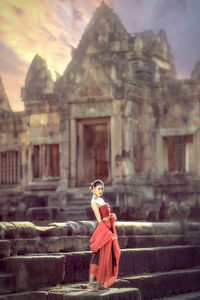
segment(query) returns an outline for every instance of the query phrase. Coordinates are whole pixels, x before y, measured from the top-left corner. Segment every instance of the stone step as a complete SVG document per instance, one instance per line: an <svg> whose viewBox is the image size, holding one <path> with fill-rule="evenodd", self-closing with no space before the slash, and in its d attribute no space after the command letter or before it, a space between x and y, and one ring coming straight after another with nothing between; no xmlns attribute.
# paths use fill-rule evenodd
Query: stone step
<svg viewBox="0 0 200 300"><path fill-rule="evenodd" d="M48 225L50 226L37 226L30 222L0 222L0 238L3 239L28 238L33 238L41 235L41 233L50 232L50 233L55 232L57 236L68 235L68 231L70 231L72 235L86 235L86 233L91 236L96 226L96 222L92 221L82 221L76 222L70 221L72 222L65 222L61 223L55 222ZM186 222L182 224L178 222L164 223L137 222L126 222L116 221L116 228L119 236L144 236L146 239L146 236L185 236L189 240L191 236L200 236L200 223L194 222Z"/></svg>
<svg viewBox="0 0 200 300"><path fill-rule="evenodd" d="M200 265L200 247L186 246L173 246L169 247L144 248L128 249L123 249L120 260L119 270L120 276L124 276L127 274L137 274L159 272L164 272L179 269L183 269L192 268Z"/></svg>
<svg viewBox="0 0 200 300"><path fill-rule="evenodd" d="M60 211L60 208L54 207L32 207L27 210L26 215L27 219L32 221L37 220L55 220L57 218Z"/></svg>
<svg viewBox="0 0 200 300"><path fill-rule="evenodd" d="M186 270L179 270L168 272L157 273L123 277L116 282L109 291L90 292L86 291L86 284L60 285L50 288L45 288L45 290L26 292L0 296L1 300L19 300L39 299L43 300L58 299L70 299L75 298L80 299L84 297L83 299L102 299L102 297L106 299L121 299L136 299L151 300L155 299L182 300L188 299L195 300L200 298L198 298L200 291L200 269L190 269ZM125 293L125 291L134 291L134 293ZM127 298L129 294L130 298Z"/></svg>
<svg viewBox="0 0 200 300"><path fill-rule="evenodd" d="M82 236L76 235L72 235L72 230L70 233L69 229L64 236L64 230L62 236L56 236L56 228L54 233L53 229L51 232L45 231L38 237L30 239L10 239L10 256L21 255L35 253L45 253L81 251L86 251L90 250L90 245L89 241L91 235ZM189 240L184 237L178 236L132 236L125 237L121 236L119 239L120 248L123 249L139 248L159 247L186 246L190 244L191 238ZM200 237L198 235L195 240L199 241Z"/></svg>
<svg viewBox="0 0 200 300"><path fill-rule="evenodd" d="M10 256L10 241L8 240L0 240L0 258L6 257Z"/></svg>
<svg viewBox="0 0 200 300"><path fill-rule="evenodd" d="M77 221L82 220L80 221L87 220L87 217L84 211L83 210L81 211L72 210L71 212L70 208L68 211L61 211L59 214L59 220L62 221L71 221L69 220Z"/></svg>
<svg viewBox="0 0 200 300"><path fill-rule="evenodd" d="M195 247L189 246L185 247L154 248L122 250L119 268L119 275L124 280L119 280L114 287L135 287L141 290L145 299L152 299L159 297L170 296L174 294L190 292L200 290L200 268L197 267L200 263L199 247ZM91 256L91 252L87 251L83 252L75 252L59 254L43 255L39 254L23 256L18 256L3 258L0 262L0 268L3 272L13 274L15 279L13 291L18 292L41 288L47 286L52 286L61 283L75 283L88 280L89 264ZM165 288L165 283L170 291L168 294ZM182 269L177 271L176 269Z"/></svg>
<svg viewBox="0 0 200 300"><path fill-rule="evenodd" d="M200 291L198 292L188 293L175 296L167 297L165 297L158 300L199 300L200 298Z"/></svg>
<svg viewBox="0 0 200 300"><path fill-rule="evenodd" d="M53 290L48 292L48 297L53 297L49 299L52 299L59 294L64 294L63 300L72 299L76 299L80 300L82 299L87 300L91 299L92 300L94 299L99 300L103 299L110 300L120 300L124 299L129 300L141 300L141 296L139 290L135 288L110 288L109 290L105 291L95 291L97 292L88 291L85 286L84 288L80 288L73 286L71 291L66 288L63 291L63 287L62 289Z"/></svg>
<svg viewBox="0 0 200 300"><path fill-rule="evenodd" d="M91 199L87 197L83 197L85 198L74 198L68 199L67 204L76 204L78 205L83 204L87 205L91 207Z"/></svg>
<svg viewBox="0 0 200 300"><path fill-rule="evenodd" d="M73 252L58 254L34 254L22 256L16 256L4 258L0 261L0 268L3 272L14 274L16 279L16 290L36 288L48 283L58 283L62 282L67 283L73 283L87 280L88 278L89 264L92 252L88 251L82 251L78 252ZM168 272L177 269L182 269L193 268L200 265L200 247L184 246L173 246L175 247L170 247L131 249L124 249L121 251L121 255L119 267L119 275L124 276L158 272ZM74 239L74 245L78 244L78 239ZM48 244L50 248L53 243L52 241ZM73 251L73 245L71 245L71 251Z"/></svg>
<svg viewBox="0 0 200 300"><path fill-rule="evenodd" d="M66 208L61 211L65 211L64 212L70 211L70 212L74 210L75 211L77 211L84 212L87 207L88 209L89 205L87 204L85 205L81 203L77 204L79 203L75 204L77 205L71 204Z"/></svg>
<svg viewBox="0 0 200 300"><path fill-rule="evenodd" d="M131 287L137 288L140 290L141 294L143 300L161 299L164 297L170 297L170 296L200 291L200 268L196 269L178 270L167 272L163 272L146 274L135 276L131 276L123 277L123 280L115 283L114 287L124 287L124 285Z"/></svg>
<svg viewBox="0 0 200 300"><path fill-rule="evenodd" d="M8 293L14 291L14 275L9 273L0 273L0 294L3 294Z"/></svg>
<svg viewBox="0 0 200 300"><path fill-rule="evenodd" d="M31 290L36 289L47 286L52 286L62 282L64 278L65 272L65 261L66 259L64 255L56 255L30 256L16 256L2 259L0 262L0 268L2 272L14 274L14 291L17 292Z"/></svg>
<svg viewBox="0 0 200 300"><path fill-rule="evenodd" d="M0 295L0 300L49 300L48 296L48 292L38 290L40 291L38 291L20 292L16 293ZM56 300L56 298L54 299Z"/></svg>
<svg viewBox="0 0 200 300"><path fill-rule="evenodd" d="M57 287L48 289L44 291L35 291L25 292L21 293L7 294L3 296L0 296L0 300L28 300L32 299L43 300L53 300L82 299L94 299L98 300L103 299L108 300L120 300L124 299L129 300L141 300L141 296L139 290L135 288L111 288L106 291L101 291L91 292L86 289L86 284L84 285L77 284L72 286L61 285Z"/></svg>
<svg viewBox="0 0 200 300"><path fill-rule="evenodd" d="M190 246L182 247L175 247L161 248L156 248L126 249L121 250L121 256L119 264L119 275L122 276L147 273L162 272L166 272L178 269L182 269L193 268L200 265L200 251L199 247L195 248ZM66 283L70 283L87 280L88 276L89 263L91 258L91 252L87 251L81 252L65 253L66 259L66 269L64 281Z"/></svg>

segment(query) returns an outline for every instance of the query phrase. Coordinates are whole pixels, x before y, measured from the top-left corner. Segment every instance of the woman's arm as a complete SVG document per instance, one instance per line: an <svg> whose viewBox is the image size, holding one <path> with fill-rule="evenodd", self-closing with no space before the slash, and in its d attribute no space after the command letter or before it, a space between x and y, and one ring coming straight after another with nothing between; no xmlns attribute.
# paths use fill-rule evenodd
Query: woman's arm
<svg viewBox="0 0 200 300"><path fill-rule="evenodd" d="M96 218L99 224L102 220L100 213L99 208L95 202L92 203L92 208Z"/></svg>

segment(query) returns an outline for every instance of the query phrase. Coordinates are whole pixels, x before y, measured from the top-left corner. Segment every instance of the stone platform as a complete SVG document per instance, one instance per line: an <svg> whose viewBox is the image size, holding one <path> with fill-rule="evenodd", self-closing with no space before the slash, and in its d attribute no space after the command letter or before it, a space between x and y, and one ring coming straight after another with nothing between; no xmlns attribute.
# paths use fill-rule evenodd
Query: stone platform
<svg viewBox="0 0 200 300"><path fill-rule="evenodd" d="M121 255L119 269L119 278L108 293L90 294L85 289L88 277L91 254L89 250L89 239L96 226L96 222L81 221L77 222L53 223L46 227L36 226L30 222L0 223L0 271L0 299L5 300L42 299L40 300L61 299L141 299L157 299L167 298L183 294L191 295L200 291L200 224L196 222L173 223L162 223L116 222L121 250Z"/></svg>

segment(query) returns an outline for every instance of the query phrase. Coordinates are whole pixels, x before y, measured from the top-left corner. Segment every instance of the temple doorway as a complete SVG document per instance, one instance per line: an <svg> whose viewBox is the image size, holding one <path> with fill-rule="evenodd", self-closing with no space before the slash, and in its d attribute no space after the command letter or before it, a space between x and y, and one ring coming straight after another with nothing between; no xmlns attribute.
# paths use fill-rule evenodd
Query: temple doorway
<svg viewBox="0 0 200 300"><path fill-rule="evenodd" d="M109 119L105 118L95 119L80 120L78 123L78 167L77 172L78 178L78 185L84 185L88 184L97 178L102 180L105 182L109 182L110 178L110 132Z"/></svg>

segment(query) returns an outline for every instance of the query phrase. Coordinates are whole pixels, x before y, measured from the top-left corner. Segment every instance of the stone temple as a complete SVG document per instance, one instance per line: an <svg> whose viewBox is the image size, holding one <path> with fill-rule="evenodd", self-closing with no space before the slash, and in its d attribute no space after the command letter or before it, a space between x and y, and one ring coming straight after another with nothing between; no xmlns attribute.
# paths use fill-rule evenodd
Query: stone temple
<svg viewBox="0 0 200 300"><path fill-rule="evenodd" d="M25 107L24 112L12 112L1 80L0 82L0 217L0 221L15 220L67 220L75 216L79 218L80 211L87 210L91 196L88 189L90 182L97 178L102 179L106 186L105 197L110 197L113 204L126 219L138 220L167 218L166 208L172 200L177 206L184 202L190 209L189 218L198 220L200 209L200 62L197 63L189 79L180 80L176 78L175 64L165 32L161 29L156 35L152 30L131 34L126 30L118 17L103 1L86 28L77 48L72 50L72 58L63 74L54 82L44 59L36 55L29 68L21 94Z"/></svg>

